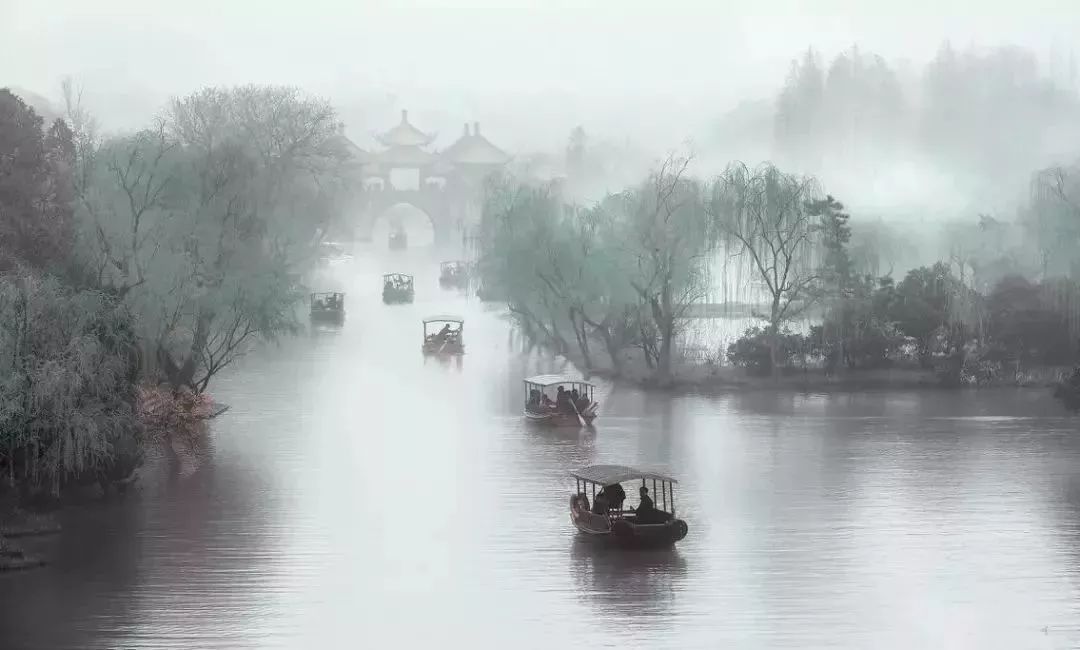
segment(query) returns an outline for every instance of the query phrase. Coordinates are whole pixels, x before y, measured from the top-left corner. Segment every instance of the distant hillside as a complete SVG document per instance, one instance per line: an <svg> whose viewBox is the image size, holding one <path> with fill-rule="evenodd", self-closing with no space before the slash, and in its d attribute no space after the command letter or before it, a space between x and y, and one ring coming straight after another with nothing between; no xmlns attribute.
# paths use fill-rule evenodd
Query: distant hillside
<svg viewBox="0 0 1080 650"><path fill-rule="evenodd" d="M43 119L46 126L62 115L62 112L58 106L40 94L15 86L6 87L14 94L18 96L35 110Z"/></svg>

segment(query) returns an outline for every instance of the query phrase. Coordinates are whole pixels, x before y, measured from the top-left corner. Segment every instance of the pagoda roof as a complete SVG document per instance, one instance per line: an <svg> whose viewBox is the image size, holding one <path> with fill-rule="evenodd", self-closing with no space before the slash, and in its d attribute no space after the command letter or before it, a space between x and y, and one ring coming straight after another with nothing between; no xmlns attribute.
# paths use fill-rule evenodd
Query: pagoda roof
<svg viewBox="0 0 1080 650"><path fill-rule="evenodd" d="M504 165L511 157L480 134L479 122L474 122L472 133L466 123L463 135L439 155L442 159L453 164L480 165Z"/></svg>
<svg viewBox="0 0 1080 650"><path fill-rule="evenodd" d="M384 166L426 167L437 161L436 155L424 150L418 145L400 145L391 147L385 151L375 154L375 161Z"/></svg>
<svg viewBox="0 0 1080 650"><path fill-rule="evenodd" d="M372 162L374 159L371 153L366 151L358 146L351 140L343 134L335 134L326 139L323 143L323 151L332 156L349 159L360 164L366 164Z"/></svg>
<svg viewBox="0 0 1080 650"><path fill-rule="evenodd" d="M402 146L422 146L430 144L434 140L435 135L422 132L411 124L408 120L408 110L401 110L401 123L389 130L375 136L378 141L387 147Z"/></svg>

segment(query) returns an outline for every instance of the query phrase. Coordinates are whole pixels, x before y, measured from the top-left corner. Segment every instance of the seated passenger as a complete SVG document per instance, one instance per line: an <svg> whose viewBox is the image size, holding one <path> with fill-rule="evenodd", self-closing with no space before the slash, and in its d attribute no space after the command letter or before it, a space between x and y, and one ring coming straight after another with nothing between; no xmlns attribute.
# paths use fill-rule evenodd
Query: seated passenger
<svg viewBox="0 0 1080 650"><path fill-rule="evenodd" d="M648 490L644 485L639 488L640 500L639 505L635 511L636 516L639 523L652 523L657 517L658 511L656 511L653 501L648 494Z"/></svg>
<svg viewBox="0 0 1080 650"><path fill-rule="evenodd" d="M621 485L616 483L608 486L604 488L604 492L608 497L612 511L621 511L626 497L625 492Z"/></svg>
<svg viewBox="0 0 1080 650"><path fill-rule="evenodd" d="M609 512L609 501L607 496L602 489L601 492L596 495L592 510L593 514L605 515Z"/></svg>

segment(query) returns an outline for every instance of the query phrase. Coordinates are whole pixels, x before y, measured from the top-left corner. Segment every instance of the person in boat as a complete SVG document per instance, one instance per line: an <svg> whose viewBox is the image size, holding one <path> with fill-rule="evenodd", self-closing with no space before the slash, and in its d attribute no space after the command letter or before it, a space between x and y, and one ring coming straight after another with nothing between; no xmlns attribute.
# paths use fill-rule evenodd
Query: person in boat
<svg viewBox="0 0 1080 650"><path fill-rule="evenodd" d="M635 514L639 523L649 523L656 519L657 512L652 499L648 494L648 488L642 485L639 490L640 499L639 506L635 509Z"/></svg>
<svg viewBox="0 0 1080 650"><path fill-rule="evenodd" d="M527 403L527 407L534 410L538 408L541 402L541 398L540 391L535 389L530 390L529 398Z"/></svg>
<svg viewBox="0 0 1080 650"><path fill-rule="evenodd" d="M546 393L542 395L541 400L544 407L548 409L553 408L554 404L550 397Z"/></svg>
<svg viewBox="0 0 1080 650"><path fill-rule="evenodd" d="M574 406L571 400L571 393L560 386L558 389L556 400L556 406L558 410L564 413L570 414L574 413Z"/></svg>
<svg viewBox="0 0 1080 650"><path fill-rule="evenodd" d="M609 498L603 489L596 496L593 504L592 513L600 515L606 515L610 508Z"/></svg>
<svg viewBox="0 0 1080 650"><path fill-rule="evenodd" d="M589 407L592 403L588 396L583 392L580 397L576 402L579 411L583 411Z"/></svg>
<svg viewBox="0 0 1080 650"><path fill-rule="evenodd" d="M615 511L621 511L624 502L626 498L626 493L620 484L616 483L605 487L603 490L609 501L611 509Z"/></svg>
<svg viewBox="0 0 1080 650"><path fill-rule="evenodd" d="M580 395L578 390L575 386L570 392L570 399L576 404L578 403Z"/></svg>
<svg viewBox="0 0 1080 650"><path fill-rule="evenodd" d="M448 337L451 331L450 324L445 324L439 331L436 335L436 341L440 342L445 341Z"/></svg>

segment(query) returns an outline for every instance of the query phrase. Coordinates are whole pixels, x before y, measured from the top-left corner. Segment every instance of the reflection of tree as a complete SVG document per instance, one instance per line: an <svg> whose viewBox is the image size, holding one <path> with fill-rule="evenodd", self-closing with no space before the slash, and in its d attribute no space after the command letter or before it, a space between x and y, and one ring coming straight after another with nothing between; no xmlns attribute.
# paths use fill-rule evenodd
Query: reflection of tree
<svg viewBox="0 0 1080 650"><path fill-rule="evenodd" d="M578 537L572 543L570 567L579 590L590 608L598 602L607 610L618 615L621 622L635 616L652 616L668 614L674 607L677 592L687 577L687 563L677 549L649 550L636 551L612 548Z"/></svg>

